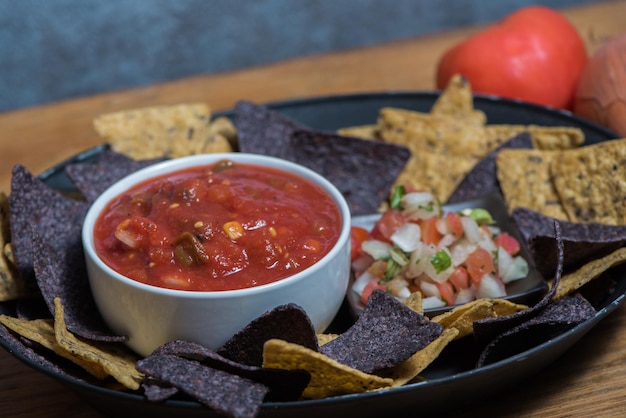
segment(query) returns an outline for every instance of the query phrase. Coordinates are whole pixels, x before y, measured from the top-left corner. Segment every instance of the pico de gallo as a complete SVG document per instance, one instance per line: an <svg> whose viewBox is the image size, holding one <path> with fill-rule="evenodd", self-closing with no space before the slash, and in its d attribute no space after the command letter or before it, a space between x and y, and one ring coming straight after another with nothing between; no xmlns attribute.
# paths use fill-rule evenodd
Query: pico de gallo
<svg viewBox="0 0 626 418"><path fill-rule="evenodd" d="M435 308L465 303L478 298L494 298L506 296L506 283L526 277L529 271L529 264L520 254L520 243L512 236L498 227L487 210L480 208L470 208L459 211L444 211L439 202L431 192L408 191L402 186L397 186L392 193L389 206L370 231L357 226L352 227L352 266L356 278L352 286L352 291L356 292L364 304L374 289L383 289L402 301L415 292L422 292L424 309Z"/></svg>

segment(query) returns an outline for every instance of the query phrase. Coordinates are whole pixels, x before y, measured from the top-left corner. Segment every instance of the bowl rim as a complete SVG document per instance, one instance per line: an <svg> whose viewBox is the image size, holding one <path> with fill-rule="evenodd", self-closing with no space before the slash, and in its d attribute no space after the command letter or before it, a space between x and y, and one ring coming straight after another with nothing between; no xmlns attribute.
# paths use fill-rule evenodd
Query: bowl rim
<svg viewBox="0 0 626 418"><path fill-rule="evenodd" d="M111 185L92 202L83 221L81 234L85 256L100 270L114 280L127 286L153 294L188 299L228 299L246 297L279 289L303 280L323 267L342 252L344 246L349 245L351 225L351 213L345 197L330 181L310 168L288 160L260 154L244 153L224 153L203 154L174 158L149 165L122 178ZM329 252L312 265L294 274L267 284L234 290L194 291L166 288L140 282L129 278L111 268L99 256L94 248L93 230L96 222L102 211L112 199L140 183L162 175L198 166L210 165L224 159L230 159L238 163L263 166L291 173L310 181L323 189L334 201L339 211L342 224L337 240Z"/></svg>

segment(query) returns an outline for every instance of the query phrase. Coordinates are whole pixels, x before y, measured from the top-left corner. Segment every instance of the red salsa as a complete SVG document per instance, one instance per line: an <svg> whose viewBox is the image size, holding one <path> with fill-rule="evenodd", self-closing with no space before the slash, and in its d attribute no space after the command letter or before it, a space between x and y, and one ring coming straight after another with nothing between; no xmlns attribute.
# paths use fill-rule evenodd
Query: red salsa
<svg viewBox="0 0 626 418"><path fill-rule="evenodd" d="M195 291L217 291L247 288L277 281L308 267L327 254L337 240L341 229L340 213L332 197L320 187L303 178L280 170L224 160L210 166L186 169L149 180L127 191L110 202L96 222L94 233L96 251L107 265L133 280L164 288Z"/></svg>

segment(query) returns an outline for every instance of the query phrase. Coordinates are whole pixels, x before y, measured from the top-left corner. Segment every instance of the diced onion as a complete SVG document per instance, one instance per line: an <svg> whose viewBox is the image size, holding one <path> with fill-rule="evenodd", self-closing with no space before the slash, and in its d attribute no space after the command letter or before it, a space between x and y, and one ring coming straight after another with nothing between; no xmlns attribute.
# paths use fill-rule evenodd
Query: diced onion
<svg viewBox="0 0 626 418"><path fill-rule="evenodd" d="M527 277L529 270L529 266L527 262L524 258L520 256L516 256L505 274L502 277L503 282L507 283Z"/></svg>
<svg viewBox="0 0 626 418"><path fill-rule="evenodd" d="M418 225L414 223L406 223L397 228L390 238L393 243L405 252L411 252L415 250L418 246L421 241L421 231Z"/></svg>
<svg viewBox="0 0 626 418"><path fill-rule="evenodd" d="M476 298L499 298L507 295L503 284L490 274L485 274L482 278L478 287L476 294Z"/></svg>
<svg viewBox="0 0 626 418"><path fill-rule="evenodd" d="M481 239L481 235L479 226L473 218L466 216L461 216L460 218L462 223L465 235L469 241L469 242L474 243L478 243Z"/></svg>
<svg viewBox="0 0 626 418"><path fill-rule="evenodd" d="M363 292L366 286L369 282L371 280L375 278L371 274L366 271L358 277L354 282L352 285L352 290L358 294L360 296Z"/></svg>
<svg viewBox="0 0 626 418"><path fill-rule="evenodd" d="M422 307L424 310L429 309L441 308L447 305L448 304L439 297L435 296L430 296L432 297L427 297L422 299Z"/></svg>
<svg viewBox="0 0 626 418"><path fill-rule="evenodd" d="M361 247L363 251L371 256L376 260L388 258L390 253L392 249L392 246L382 241L376 240L366 240L362 242Z"/></svg>

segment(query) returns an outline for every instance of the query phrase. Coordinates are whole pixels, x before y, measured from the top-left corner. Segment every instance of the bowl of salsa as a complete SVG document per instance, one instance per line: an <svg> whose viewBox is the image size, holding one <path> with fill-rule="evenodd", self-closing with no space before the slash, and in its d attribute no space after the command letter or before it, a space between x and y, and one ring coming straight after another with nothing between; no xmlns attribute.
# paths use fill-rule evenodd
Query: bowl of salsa
<svg viewBox="0 0 626 418"><path fill-rule="evenodd" d="M255 154L225 153L200 155L164 161L135 172L111 186L92 205L85 218L82 235L90 284L96 304L106 322L114 332L128 336L128 345L140 354L146 355L161 344L177 339L192 340L215 350L253 319L280 305L295 303L306 311L317 330L322 331L328 326L341 306L348 284L350 272L350 213L344 197L331 183L310 169L288 161Z"/></svg>

